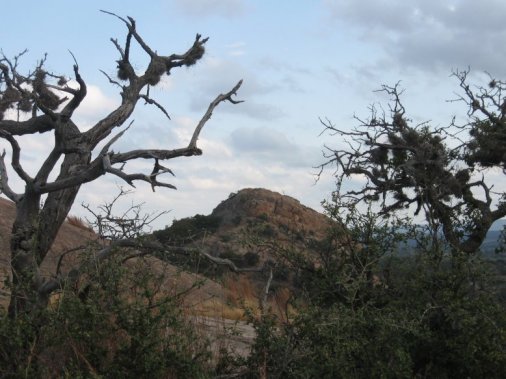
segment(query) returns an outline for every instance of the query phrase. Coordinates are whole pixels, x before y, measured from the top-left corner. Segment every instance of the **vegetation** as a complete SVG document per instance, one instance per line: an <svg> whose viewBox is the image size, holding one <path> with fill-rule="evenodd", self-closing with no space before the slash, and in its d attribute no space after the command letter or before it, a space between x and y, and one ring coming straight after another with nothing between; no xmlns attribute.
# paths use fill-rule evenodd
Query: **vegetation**
<svg viewBox="0 0 506 379"><path fill-rule="evenodd" d="M155 231L153 234L157 239L164 243L177 244L181 245L202 238L207 234L213 234L219 226L221 222L221 218L216 216L210 215L207 216L198 214L192 217L184 218L179 220L175 220L171 226L161 230Z"/></svg>
<svg viewBox="0 0 506 379"><path fill-rule="evenodd" d="M0 378L95 377L113 378L166 377L206 377L209 367L210 350L207 340L198 334L186 315L182 304L184 293L169 293L166 288L162 292L163 284L168 279L162 268L157 270L144 258L133 259L126 265L122 262L125 258L118 254L106 262L97 263L90 252L81 259L93 263L83 275L87 279L74 286L67 285L53 295L50 306L33 314L24 314L12 320L4 311L0 315Z"/></svg>
<svg viewBox="0 0 506 379"><path fill-rule="evenodd" d="M134 19L115 16L127 26L127 37L124 47L112 40L119 53L117 78L107 78L121 88L122 104L111 114L83 133L71 119L87 93L76 62L74 73L79 89L69 87L66 79L44 70L45 58L26 76L17 71L19 58L0 57L0 135L12 148L12 168L25 184L24 193L15 193L9 186L4 154L0 156L0 190L16 204L17 212L11 239L11 300L8 310L0 313L0 377L187 377L316 378L502 378L506 369L506 310L504 295L491 279L490 267L482 262L479 250L492 223L506 215L506 192L497 192L489 180L490 169L506 170L506 83L493 79L486 85L471 91L466 72L455 72L462 94L458 99L467 106L467 123L434 128L428 123L413 125L406 113L398 86L381 88L392 98L387 113L371 106L371 114L353 131L340 130L329 121L322 122L328 131L346 139L345 147L328 148L327 160L319 168L336 167L337 187L332 200L324 204L333 224L325 241L307 240L316 256L287 247L279 249L277 261L267 260L263 268L254 267L262 260L254 251L241 256L231 250L217 257L181 245L216 231L222 219L201 215L176 221L174 225L147 238L141 231L153 218L142 218L134 206L134 218L112 217L111 207L102 208L107 215L94 214L103 244L91 246L81 258L79 266L44 281L39 269L82 184L109 173L131 184L136 180L146 181L154 187L174 187L157 179L160 174L173 172L159 163L165 159L202 154L196 144L201 130L219 103L232 100L242 82L223 95L217 97L199 122L187 147L171 150L136 150L118 154L109 149L126 129L111 138L96 155L94 150L112 134L114 128L125 124L140 98L168 114L149 94L149 89L174 68L192 66L203 56L205 40L199 35L186 53L163 56L153 51L138 33ZM226 265L236 272L270 272L256 312L247 308L247 315L257 334L249 356L241 359L225 354L216 366L212 363L209 342L195 331L184 314L182 301L187 291L167 293L164 269L154 269L147 254L155 254L188 270L201 263ZM33 178L26 173L20 162L18 136L54 131L56 145ZM266 306L274 276L293 283L291 303L282 316ZM275 238L279 234L264 214L245 223L264 238ZM126 174L122 165L139 158L154 159L153 171L149 174ZM149 57L148 66L142 74L130 62L132 41ZM360 174L366 183L359 189L347 189L347 178ZM26 115L27 121L8 119L11 110ZM414 240L407 255L399 254L399 245ZM54 182L50 178L61 158L63 162ZM81 219L70 219L73 224L86 228ZM54 90L66 93L71 100L60 98ZM413 225L413 217L419 217L423 224ZM300 242L307 241L302 234L294 235Z"/></svg>
<svg viewBox="0 0 506 379"><path fill-rule="evenodd" d="M358 378L381 377L390 378L435 377L439 378L484 377L501 377L506 367L506 329L505 304L499 301L489 280L489 272L479 257L450 253L448 244L443 250L435 250L425 234L413 228L408 232L399 232L399 223L389 225L371 213L364 215L353 213L345 220L341 220L329 234L328 240L321 244L320 256L317 262L300 252L288 252L284 256L292 271L296 271L299 290L291 300L297 310L284 322L271 315L252 320L258 335L247 365L252 379L265 370L269 378L302 378L313 377ZM396 247L398 242L415 236L414 232L422 244L408 257L398 257ZM335 208L336 221L343 210Z"/></svg>
<svg viewBox="0 0 506 379"><path fill-rule="evenodd" d="M506 83L492 79L487 86L478 86L473 93L467 79L468 71L454 73L463 93L457 100L462 102L467 107L467 122L462 125L452 122L447 126L433 128L427 121L414 125L408 117L400 96L401 92L398 87L383 86L382 91L391 97L390 112L380 111L373 106L369 117L365 119L356 118L361 125L351 131L341 130L328 121L322 122L327 130L346 139L349 144L347 148L328 149L327 161L319 168L335 165L337 169L338 196L352 205L368 202L376 204L379 213L386 216L394 212L409 209L414 216L423 215L436 241L440 233L455 251L472 254L477 252L493 222L506 216L506 192L496 191L491 182L491 169L497 168L503 170L506 166L506 156L502 144L506 139L506 99L503 94L506 89ZM341 186L346 178L360 174L367 182L360 190L346 191Z"/></svg>
<svg viewBox="0 0 506 379"><path fill-rule="evenodd" d="M374 377L501 378L506 370L506 307L490 277L489 266L482 261L479 249L493 221L506 216L506 192L494 192L488 179L491 168L504 168L504 157L498 143L506 138L506 100L503 96L506 84L495 80L473 93L467 81L467 72L456 72L456 77L464 93L459 99L469 107L467 124L432 129L428 123L412 126L401 100L399 87L382 87L392 98L389 114L379 113L374 106L368 120L358 119L362 125L351 132L340 130L327 120L324 125L331 133L348 138L345 149L329 149L328 161L320 166L322 170L329 165L336 165L338 185L331 202L326 203L327 212L336 222L327 239L318 245L318 260L296 251L286 251L281 255L297 275L298 292L293 300L299 310L283 323L268 314L252 321L258 336L247 364L250 377L297 378L318 377L367 378ZM361 188L346 190L346 179L359 174L367 181ZM413 215L425 218L423 226L412 224ZM399 245L410 247L409 255L399 255ZM463 133L468 132L468 140L462 140Z"/></svg>

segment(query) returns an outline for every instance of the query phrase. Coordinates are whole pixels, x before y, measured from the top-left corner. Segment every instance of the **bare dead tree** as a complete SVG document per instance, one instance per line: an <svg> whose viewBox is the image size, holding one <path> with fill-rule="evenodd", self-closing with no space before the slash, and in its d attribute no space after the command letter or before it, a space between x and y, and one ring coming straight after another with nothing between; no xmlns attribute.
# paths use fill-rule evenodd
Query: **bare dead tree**
<svg viewBox="0 0 506 379"><path fill-rule="evenodd" d="M25 75L19 71L19 62L24 52L11 59L0 55L0 137L9 143L11 150L11 167L24 184L24 191L17 194L9 184L5 150L0 156L0 191L16 204L16 216L12 231L11 245L12 287L9 313L12 317L45 306L49 293L39 273L39 268L55 239L57 232L67 216L81 185L93 181L106 174L113 174L133 186L135 181L143 181L149 183L154 191L156 187L176 188L171 184L160 180L160 175L173 172L159 162L179 157L201 155L197 142L203 128L217 106L222 102L239 103L234 97L241 85L241 80L229 91L216 97L195 127L192 137L187 146L173 149L138 149L121 153L113 151L111 147L131 125L125 126L139 101L143 100L159 109L169 118L168 113L163 106L150 96L149 88L158 84L162 76L171 74L173 69L193 66L204 56L206 39L197 34L193 43L186 52L179 54L161 55L150 47L139 34L135 20L130 17L124 18L109 12L103 12L115 17L125 24L127 31L124 45L116 39L110 39L120 55L117 61L117 79L105 73L110 83L118 87L121 95L121 104L103 119L97 121L90 129L83 131L71 119L87 94L87 88L76 61L73 69L77 88L70 86L67 78L51 73L45 69L46 56L36 66L34 70ZM33 178L24 168L20 159L21 148L17 138L38 133L54 133L54 146ZM125 170L126 163L140 159L152 160L154 164L151 173L130 173ZM135 69L131 61L131 51L134 46L149 58L149 63L143 73ZM55 180L50 180L50 175L58 169L56 165L61 158L62 162ZM14 119L8 117L10 111L26 117ZM96 147L102 142L106 143L98 152ZM114 129L122 127L121 131L113 136ZM48 196L41 206L41 199L44 194Z"/></svg>
<svg viewBox="0 0 506 379"><path fill-rule="evenodd" d="M159 241L155 236L149 234L153 222L159 217L168 212L162 211L151 213L144 213L143 204L135 204L123 210L120 214L116 214L117 209L115 207L120 199L132 193L120 187L118 194L111 201L100 205L95 209L85 203L81 205L92 215L86 218L88 225L93 228L96 233L96 238L85 245L80 246L63 251L59 256L55 271L52 277L46 279L38 289L39 295L48 297L56 291L64 291L70 289L79 291L78 286L79 281L84 289L99 283L89 282L89 274L103 263L107 264L111 261L122 264L137 258L155 257L165 264L170 265L167 256L179 255L187 258L191 255L197 255L218 266L223 266L235 273L255 272L260 273L270 269L270 278L264 293L264 304L267 300L268 289L272 280L272 268L267 264L248 267L239 267L229 259L217 257L212 254L212 248L207 246L201 246L197 248L186 247L165 241ZM66 270L62 270L63 264L74 254L80 254L79 263ZM200 281L196 281L191 288L195 288L199 285Z"/></svg>
<svg viewBox="0 0 506 379"><path fill-rule="evenodd" d="M112 241L123 239L135 239L152 230L151 224L160 217L168 213L168 211L160 211L149 213L142 212L144 203L132 204L128 206L119 213L116 208L119 200L133 192L120 187L117 195L110 202L99 205L96 211L88 204L82 204L82 207L90 213L91 217L85 219L91 228L96 231L100 238Z"/></svg>
<svg viewBox="0 0 506 379"><path fill-rule="evenodd" d="M506 191L495 192L490 179L487 175L489 169L496 167L506 170L506 83L490 78L490 85L472 87L468 82L468 71L458 71L453 74L457 79L463 93L455 100L464 102L467 106L467 122L463 125L457 125L454 118L448 126L432 127L428 121L416 125L407 117L405 108L401 100L402 94L398 84L394 86L384 86L379 90L389 95L391 99L388 110L375 106L370 106L370 116L366 119L355 117L360 124L352 130L341 129L328 120L320 120L327 132L344 138L344 148L325 147L326 162L319 166L320 172L330 166L335 167L338 186L336 196L351 206L366 202L376 203L385 216L414 206L415 214L422 212L432 229L443 233L446 239L456 251L472 253L478 250L493 222L506 216ZM348 190L342 187L343 181L352 176L362 176L366 182L360 189Z"/></svg>

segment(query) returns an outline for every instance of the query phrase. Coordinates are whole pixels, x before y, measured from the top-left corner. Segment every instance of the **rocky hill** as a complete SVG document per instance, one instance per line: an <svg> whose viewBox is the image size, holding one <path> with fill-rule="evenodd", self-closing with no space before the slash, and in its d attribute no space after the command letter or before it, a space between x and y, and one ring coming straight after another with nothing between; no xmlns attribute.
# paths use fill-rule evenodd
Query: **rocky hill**
<svg viewBox="0 0 506 379"><path fill-rule="evenodd" d="M269 260L276 261L276 250L289 248L302 249L311 254L309 240L320 240L325 236L330 223L329 219L324 215L303 205L294 198L264 189L256 188L254 189L244 189L231 194L214 209L210 215L200 215L175 221L170 227L153 233L155 237L164 243L179 246L184 246L201 250L212 256L230 260L241 268L260 265ZM215 265L209 265L199 260L193 265L198 265L198 269L206 275L206 268L216 269ZM177 257L172 257L175 264L182 263ZM196 268L186 266L190 269Z"/></svg>
<svg viewBox="0 0 506 379"><path fill-rule="evenodd" d="M224 289L229 291L226 304L234 304L239 308L244 301L254 308L258 305L258 298L264 289L269 273L267 266L275 266L274 275L271 285L271 298L276 307L284 308L294 289L295 272L289 268L284 258L294 250L317 257L317 252L313 250L314 242L324 238L330 225L329 218L303 205L296 199L261 188L244 189L232 194L218 205L209 215L199 215L175 221L170 227L154 233L154 237L164 244L186 247L191 253L182 254L178 253L166 255L162 258L174 265L223 283ZM230 271L229 267L215 264L194 251L203 252L216 258L229 260L241 270L264 268L258 272L253 271L236 273Z"/></svg>
<svg viewBox="0 0 506 379"><path fill-rule="evenodd" d="M212 212L212 216L221 217L223 228L245 225L249 220L258 219L267 222L286 235L290 233L295 234L309 235L321 238L324 233L329 221L327 217L316 211L303 205L297 200L291 197L267 190L259 188L253 189L244 189L236 193L232 193L227 200L222 201Z"/></svg>
<svg viewBox="0 0 506 379"><path fill-rule="evenodd" d="M87 249L92 242L97 240L97 235L93 232L78 218L70 217L62 226L53 245L47 255L41 267L43 276L50 277L54 275L61 255L71 251L61 261L61 267L63 274L71 268L79 264L80 254ZM4 285L5 279L11 277L9 239L15 216L15 205L10 201L0 198L0 307L7 307L9 299L9 292ZM181 270L154 257L144 257L143 263L149 266L153 272L164 272L166 278L163 289L168 292L178 292L191 287L195 281L204 279ZM224 303L228 292L219 284L207 279L206 285L188 297L189 307L192 303L202 303L202 299L213 299L212 305ZM132 261L132 267L136 263Z"/></svg>
<svg viewBox="0 0 506 379"><path fill-rule="evenodd" d="M172 226L154 233L159 240L172 245L198 248L213 256L232 260L238 266L261 266L265 261L275 259L273 249L283 246L292 246L304 248L308 239L321 239L330 223L327 217L303 205L296 199L264 189L244 189L232 194L218 205L209 216L200 215L175 221ZM173 291L174 284L183 288L191 285L202 273L208 277L207 283L189 298L204 307L225 307L232 297L248 296L254 298L264 279L258 275L237 275L229 273L226 268L214 265L199 256L190 257L183 254L172 260L158 259L163 257L150 257L147 263L157 271L164 270L168 272L167 290ZM42 268L45 275L54 275L56 265L62 253L70 249L85 245L97 236L78 223L66 222L58 233L57 240L46 258ZM14 204L0 197L0 281L10 274L9 265L9 237L15 213ZM7 293L4 288L0 301L4 306L7 300ZM78 262L66 257L67 267ZM210 270L214 270L215 275L208 275ZM80 255L72 254L75 258Z"/></svg>
<svg viewBox="0 0 506 379"><path fill-rule="evenodd" d="M153 233L162 242L204 251L214 256L232 260L238 266L263 266L266 261L276 259L273 249L285 246L307 247L307 239L322 239L329 224L327 217L301 204L296 199L263 189L244 189L231 195L217 206L210 215L199 215L173 222L173 226ZM240 354L246 356L255 335L253 328L244 321L244 306L254 309L258 309L261 292L265 283L265 272L255 273L234 273L222 266L213 265L199 255L190 256L182 254L175 261L159 256L144 256L136 261L130 260L133 276L139 264L164 279L160 288L163 293L186 293L181 305L198 332L210 339L214 355L224 346ZM47 256L42 268L44 275L54 275L58 261L64 252L85 245L98 237L75 218L70 218L62 227L53 246ZM14 203L0 198L0 307L7 307L10 292L3 286L4 279L10 276L9 238L15 214ZM272 283L268 307L282 317L286 317L290 296L288 276L280 279L278 266L275 279ZM79 250L65 257L64 271L79 262ZM195 283L199 283L198 288L193 288Z"/></svg>
<svg viewBox="0 0 506 379"><path fill-rule="evenodd" d="M65 251L72 250L80 246L84 246L96 238L95 234L85 227L81 225L73 225L67 221L62 227L58 233L56 241L47 256L41 268L44 275L49 276L54 274L57 263L60 257ZM5 306L8 298L8 294L3 288L3 284L6 277L10 277L10 254L9 239L12 227L15 217L15 207L13 202L0 197L0 306ZM69 255L70 260L68 259L63 263L67 265L74 263L71 255Z"/></svg>

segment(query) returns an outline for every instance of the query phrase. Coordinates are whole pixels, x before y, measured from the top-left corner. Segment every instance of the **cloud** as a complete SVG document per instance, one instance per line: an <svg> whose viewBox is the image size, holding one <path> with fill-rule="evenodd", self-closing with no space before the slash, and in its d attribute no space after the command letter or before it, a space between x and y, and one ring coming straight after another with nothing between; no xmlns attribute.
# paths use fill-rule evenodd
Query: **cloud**
<svg viewBox="0 0 506 379"><path fill-rule="evenodd" d="M304 149L296 149L290 154L287 148L275 155L274 151L286 142L282 135L271 133L275 141L263 147L258 146L261 151L257 153L243 141L239 144L242 152L228 141L202 139L199 143L203 150L203 156L177 159L162 163L175 171L176 177L167 176L159 178L177 186L177 192L160 187L153 193L148 183L138 182L129 200L134 203L145 203L144 211L149 212L164 210L172 210L169 214L163 217L154 224L157 229L172 224L172 220L192 216L198 213L207 215L221 201L227 198L229 194L243 188L260 187L269 189L298 198L304 203L320 210L319 203L328 192L333 183L327 181L315 186L311 167L313 163L308 155L299 157L299 163L294 165L292 161L297 154L304 154ZM86 213L79 205L83 201L96 207L112 199L117 192L117 187L122 185L128 188L119 178L107 175L94 182L86 184L80 194L72 211L73 214L82 215ZM256 130L263 135L259 138L264 141L269 135L268 131ZM128 167L128 172L141 168L140 164L149 164L145 162L139 162L137 166ZM248 138L248 133L243 133L241 139ZM292 148L296 145L291 143Z"/></svg>
<svg viewBox="0 0 506 379"><path fill-rule="evenodd" d="M258 61L258 67L262 70L273 71L276 78L279 78L279 86L287 90L292 93L296 92L299 93L306 93L307 91L302 83L315 78L315 74L311 69L283 61L279 60L279 58L270 56L265 56Z"/></svg>
<svg viewBox="0 0 506 379"><path fill-rule="evenodd" d="M228 50L228 54L231 56L241 56L246 54L246 43L244 42L234 42L236 43L232 43L225 46Z"/></svg>
<svg viewBox="0 0 506 379"><path fill-rule="evenodd" d="M293 150L294 145L286 139L286 136L276 131L265 128L241 128L235 130L231 135L232 146L237 150L241 152L269 153L275 151L280 151Z"/></svg>
<svg viewBox="0 0 506 379"><path fill-rule="evenodd" d="M246 3L242 0L176 0L175 2L178 9L184 14L189 16L206 17L212 16L229 17L235 17L243 15L246 10Z"/></svg>
<svg viewBox="0 0 506 379"><path fill-rule="evenodd" d="M76 117L88 120L98 121L114 109L120 104L120 98L114 99L104 94L100 87L93 85L87 85L87 95L75 113Z"/></svg>
<svg viewBox="0 0 506 379"><path fill-rule="evenodd" d="M290 63L285 60L281 60L277 57L269 56L265 56L258 61L259 65L264 69L274 70L280 72L289 72L293 74L300 75L313 75L313 71L311 69Z"/></svg>
<svg viewBox="0 0 506 379"><path fill-rule="evenodd" d="M199 81L201 90L211 93L218 93L224 90L224 85L231 82L231 78L243 79L244 83L241 89L241 94L245 96L269 94L278 89L276 85L265 79L261 76L236 62L223 60L215 58L208 58L204 60L204 65Z"/></svg>
<svg viewBox="0 0 506 379"><path fill-rule="evenodd" d="M381 68L396 67L410 67L423 70L442 70L447 72L453 68L464 68L469 65L476 70L486 70L496 75L503 75L506 71L503 63L506 58L506 52L501 47L506 36L506 25L502 17L506 12L506 3L498 0L485 0L478 2L471 0L455 0L448 2L442 2L438 0L420 0L409 2L400 0L366 1L357 2L353 1L327 0L325 4L331 11L333 19L362 34L362 42L381 45L386 56Z"/></svg>
<svg viewBox="0 0 506 379"><path fill-rule="evenodd" d="M308 170L317 164L321 158L321 153L318 147L310 146L302 146L291 141L283 134L271 128L240 128L231 133L230 138L230 145L234 152L240 157L244 157L250 160L258 161L260 165L265 167L265 164L272 166L288 168L303 167Z"/></svg>
<svg viewBox="0 0 506 379"><path fill-rule="evenodd" d="M161 189L151 195L149 185L139 184L140 199L144 199L151 204L157 204L158 209L173 209L168 218L186 217L199 213L208 213L232 192L249 187L263 187L298 198L309 205L321 210L318 205L333 184L325 180L323 185L314 186L315 179L313 167L322 160L319 148L299 145L280 132L266 128L240 128L233 131L227 139L201 137L199 144L203 151L203 157L184 158L163 163L175 171L176 177L164 178L179 188L174 192ZM180 130L176 132L182 139L186 138L185 130L190 130L194 122L189 118L175 120ZM160 220L160 227L171 222L166 220Z"/></svg>
<svg viewBox="0 0 506 379"><path fill-rule="evenodd" d="M87 92L86 96L74 113L73 119L83 122L89 126L95 123L108 114L118 106L119 106L121 100L119 94L118 94L115 99L105 94L99 86L87 84ZM71 96L64 92L60 91L53 91L62 98L66 97L70 99L61 104L59 109L62 109L70 100ZM18 116L17 112L10 109L5 118L16 120ZM77 82L72 80L67 83L71 88L78 89L79 87ZM20 120L30 119L30 114L20 114ZM164 85L166 88L169 84L165 83Z"/></svg>
<svg viewBox="0 0 506 379"><path fill-rule="evenodd" d="M234 107L227 107L226 110L227 112L247 116L254 119L268 121L272 121L281 118L285 116L285 114L279 107L272 105L264 103L260 103L253 100L246 100L246 102Z"/></svg>
<svg viewBox="0 0 506 379"><path fill-rule="evenodd" d="M246 115L254 119L263 120L271 120L280 118L284 116L284 112L278 107L270 103L270 96L280 89L280 85L273 82L268 76L261 76L235 62L222 60L213 58L206 58L199 72L198 79L192 78L196 81L195 83L190 106L193 111L201 112L206 109L211 99L213 99L219 94L229 90L238 80L243 79L243 84L239 90L237 98L246 102L236 105L220 106L220 112L238 113L242 115Z"/></svg>

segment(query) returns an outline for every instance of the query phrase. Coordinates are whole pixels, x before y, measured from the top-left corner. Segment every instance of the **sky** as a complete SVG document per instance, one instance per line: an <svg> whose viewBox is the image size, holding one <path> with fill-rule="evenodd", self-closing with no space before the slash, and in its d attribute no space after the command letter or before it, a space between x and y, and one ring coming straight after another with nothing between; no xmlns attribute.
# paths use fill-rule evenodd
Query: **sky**
<svg viewBox="0 0 506 379"><path fill-rule="evenodd" d="M115 18L99 12L103 9L136 19L138 32L151 47L163 55L185 52L191 45L197 32L208 38L205 57L193 67L173 70L150 94L169 111L170 121L155 108L140 102L132 117L133 125L113 147L116 152L144 148L176 148L187 144L195 126L215 96L230 90L239 79L245 80L236 98L246 102L236 105L220 104L198 139L203 156L175 159L165 163L177 176L165 179L177 187L177 191L160 188L153 193L148 183L139 182L124 204L144 203L144 212L169 211L154 224L155 229L171 224L173 220L198 214L209 214L218 203L242 188L262 187L297 198L300 202L321 212L321 201L329 197L335 186L331 171L325 172L320 181L315 181L316 166L324 162L322 151L323 145L338 146L344 141L321 133L323 129L319 119L328 119L344 130L358 126L354 116L367 116L370 104L388 104L385 96L375 91L383 84L391 85L400 82L408 115L414 122L428 121L435 126L448 125L453 115L465 115L467 109L463 103L448 102L458 94L458 82L451 74L453 70L471 69L471 79L480 84L488 83L486 74L505 79L506 2L501 0L348 0L156 0L143 2L127 0L73 2L60 0L20 1L3 3L0 48L8 58L28 48L20 67L29 70L47 52L46 69L72 78L73 53L79 64L81 73L88 86L88 96L74 116L74 122L84 131L112 111L121 101L117 89L109 83L100 70L114 76L118 54L109 38L117 38L122 44L126 35L125 25ZM93 208L113 200L120 186L129 187L117 177L109 175L83 186L71 213L83 217L88 216L81 203L89 204ZM22 163L28 172L35 173L51 145L52 135L22 137ZM145 66L146 58L138 48L132 60L139 71ZM135 162L128 170L150 172L152 162ZM10 183L18 192L22 192L21 182L10 172ZM0 140L0 151L10 147Z"/></svg>

